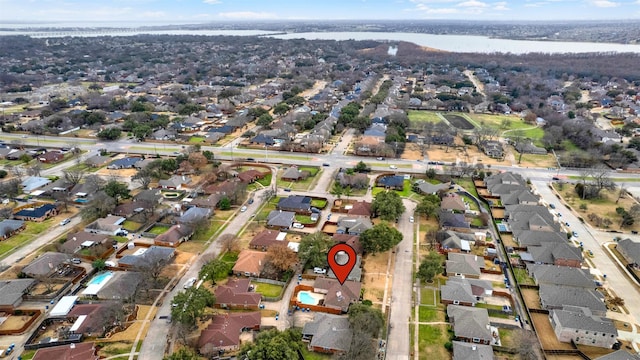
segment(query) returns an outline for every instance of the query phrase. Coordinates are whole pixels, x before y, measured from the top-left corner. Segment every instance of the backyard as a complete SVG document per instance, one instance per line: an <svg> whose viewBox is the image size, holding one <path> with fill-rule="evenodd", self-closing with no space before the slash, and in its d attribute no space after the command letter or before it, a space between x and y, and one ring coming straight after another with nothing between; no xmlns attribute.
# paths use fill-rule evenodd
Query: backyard
<svg viewBox="0 0 640 360"><path fill-rule="evenodd" d="M151 229L147 230L147 232L155 235L160 235L166 232L170 227L169 225L155 224ZM125 227L126 229L126 224Z"/></svg>
<svg viewBox="0 0 640 360"><path fill-rule="evenodd" d="M419 354L419 359L423 360L442 359L450 359L450 354L444 346L445 343L450 341L450 334L448 331L449 325L438 324L436 325L418 325L419 329L418 348L420 349Z"/></svg>
<svg viewBox="0 0 640 360"><path fill-rule="evenodd" d="M278 172L276 185L280 188L289 188L293 190L302 190L302 191L311 189L317 179L316 176L319 172L321 170L317 167L302 166L297 168L301 171L306 171L309 173L309 177L295 181L286 181L281 179L282 174L284 173L285 169L282 169Z"/></svg>
<svg viewBox="0 0 640 360"><path fill-rule="evenodd" d="M282 293L283 287L282 285L271 284L253 281L252 280L250 284L254 286L254 291L266 297L273 297L271 298L278 297Z"/></svg>

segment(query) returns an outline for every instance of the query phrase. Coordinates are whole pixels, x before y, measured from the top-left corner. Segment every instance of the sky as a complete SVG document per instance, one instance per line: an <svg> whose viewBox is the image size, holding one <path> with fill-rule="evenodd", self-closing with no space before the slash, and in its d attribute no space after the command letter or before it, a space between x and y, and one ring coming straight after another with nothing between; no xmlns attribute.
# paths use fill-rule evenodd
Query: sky
<svg viewBox="0 0 640 360"><path fill-rule="evenodd" d="M502 1L480 0L272 0L0 0L0 25L18 22L67 22L71 21L85 23L123 22L164 23L200 23L224 21L288 20L401 20L424 19L523 20L585 20L640 19L640 0L514 0Z"/></svg>

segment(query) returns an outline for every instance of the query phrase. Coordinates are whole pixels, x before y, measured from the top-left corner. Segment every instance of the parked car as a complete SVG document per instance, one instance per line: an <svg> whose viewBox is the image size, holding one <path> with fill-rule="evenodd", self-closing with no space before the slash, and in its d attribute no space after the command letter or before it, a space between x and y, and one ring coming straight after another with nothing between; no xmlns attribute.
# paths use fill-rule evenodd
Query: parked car
<svg viewBox="0 0 640 360"><path fill-rule="evenodd" d="M397 169L397 166L393 165L390 165L389 168L392 169Z"/></svg>
<svg viewBox="0 0 640 360"><path fill-rule="evenodd" d="M300 223L293 223L292 226L293 228L298 229L303 229L304 227L305 226Z"/></svg>
<svg viewBox="0 0 640 360"><path fill-rule="evenodd" d="M549 206L551 209L555 209L557 207L553 204L549 204Z"/></svg>
<svg viewBox="0 0 640 360"><path fill-rule="evenodd" d="M315 274L326 274L326 269L318 267L314 267L314 269L313 270Z"/></svg>
<svg viewBox="0 0 640 360"><path fill-rule="evenodd" d="M187 289L193 287L197 280L197 278L193 277L189 279L188 279L186 283L184 285L184 289Z"/></svg>
<svg viewBox="0 0 640 360"><path fill-rule="evenodd" d="M291 192L291 189L289 188L284 188L284 191L287 192Z"/></svg>
<svg viewBox="0 0 640 360"><path fill-rule="evenodd" d="M410 216L409 220L412 224L414 221L414 217L412 216Z"/></svg>
<svg viewBox="0 0 640 360"><path fill-rule="evenodd" d="M240 210L240 212L245 212L247 210L247 206L242 206Z"/></svg>
<svg viewBox="0 0 640 360"><path fill-rule="evenodd" d="M381 161L386 159L383 157L377 157L377 160Z"/></svg>
<svg viewBox="0 0 640 360"><path fill-rule="evenodd" d="M322 165L326 167L329 167L331 165L328 163L323 163Z"/></svg>
<svg viewBox="0 0 640 360"><path fill-rule="evenodd" d="M72 221L68 218L67 218L63 220L58 224L61 226L63 226L71 222Z"/></svg>
<svg viewBox="0 0 640 360"><path fill-rule="evenodd" d="M81 259L79 258L72 258L71 261L73 264L77 264L76 265L81 263Z"/></svg>

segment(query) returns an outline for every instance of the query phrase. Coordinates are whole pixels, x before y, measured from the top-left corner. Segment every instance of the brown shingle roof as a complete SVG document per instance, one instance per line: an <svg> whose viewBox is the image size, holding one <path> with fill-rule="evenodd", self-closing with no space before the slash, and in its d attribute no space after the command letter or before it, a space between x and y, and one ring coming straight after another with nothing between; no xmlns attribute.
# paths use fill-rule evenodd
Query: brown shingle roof
<svg viewBox="0 0 640 360"><path fill-rule="evenodd" d="M248 250L244 250L240 252L240 253L237 261L233 268L233 272L237 272L255 274L260 274L266 262L266 253L259 251Z"/></svg>
<svg viewBox="0 0 640 360"><path fill-rule="evenodd" d="M34 355L33 360L98 360L99 358L96 353L95 344L91 341L86 343L76 343L72 344L39 349Z"/></svg>
<svg viewBox="0 0 640 360"><path fill-rule="evenodd" d="M238 346L240 342L239 337L243 329L258 329L261 322L261 312L251 312L249 313L233 313L214 316L211 323L207 328L203 330L198 341L198 347L201 348L207 344L212 344L217 347L218 346L226 347L233 346Z"/></svg>
<svg viewBox="0 0 640 360"><path fill-rule="evenodd" d="M258 234L252 239L250 243L250 247L255 248L259 248L266 249L273 245L280 244L288 245L288 241L284 240L277 240L277 238L280 233L279 231L269 230L264 230Z"/></svg>
<svg viewBox="0 0 640 360"><path fill-rule="evenodd" d="M236 279L228 281L226 285L219 285L214 292L217 304L236 305L258 306L261 301L261 295L257 293L249 291L250 279Z"/></svg>
<svg viewBox="0 0 640 360"><path fill-rule="evenodd" d="M364 201L359 201L352 204L352 208L348 210L347 214L352 215L371 216L371 203Z"/></svg>

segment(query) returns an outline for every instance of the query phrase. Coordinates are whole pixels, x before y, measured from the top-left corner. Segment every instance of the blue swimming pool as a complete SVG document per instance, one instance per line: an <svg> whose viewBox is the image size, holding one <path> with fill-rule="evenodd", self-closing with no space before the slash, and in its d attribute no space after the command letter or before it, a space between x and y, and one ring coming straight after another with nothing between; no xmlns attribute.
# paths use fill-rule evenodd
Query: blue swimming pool
<svg viewBox="0 0 640 360"><path fill-rule="evenodd" d="M307 305L317 305L324 297L323 295L310 292L311 291L301 291L297 294L297 298L298 302Z"/></svg>
<svg viewBox="0 0 640 360"><path fill-rule="evenodd" d="M88 284L89 285L96 285L100 284L104 281L110 278L113 274L113 272L107 271L109 272L104 272L95 276Z"/></svg>
<svg viewBox="0 0 640 360"><path fill-rule="evenodd" d="M497 226L499 231L502 232L506 232L507 230L507 228L506 224L500 223L498 223Z"/></svg>
<svg viewBox="0 0 640 360"><path fill-rule="evenodd" d="M77 203L88 203L89 200L85 199L82 199L81 198L73 200Z"/></svg>

